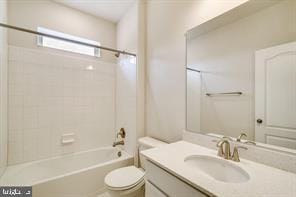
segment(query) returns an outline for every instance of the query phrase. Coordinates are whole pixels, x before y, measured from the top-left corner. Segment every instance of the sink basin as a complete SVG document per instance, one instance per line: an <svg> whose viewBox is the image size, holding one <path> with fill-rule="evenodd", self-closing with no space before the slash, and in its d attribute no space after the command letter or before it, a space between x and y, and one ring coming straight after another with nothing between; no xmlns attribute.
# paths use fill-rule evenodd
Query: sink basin
<svg viewBox="0 0 296 197"><path fill-rule="evenodd" d="M248 173L243 169L230 161L209 156L201 155L191 155L193 156L189 156L184 159L185 163L187 164L194 169L199 170L203 172L213 178L219 181L233 183L240 183L248 181L250 177Z"/></svg>

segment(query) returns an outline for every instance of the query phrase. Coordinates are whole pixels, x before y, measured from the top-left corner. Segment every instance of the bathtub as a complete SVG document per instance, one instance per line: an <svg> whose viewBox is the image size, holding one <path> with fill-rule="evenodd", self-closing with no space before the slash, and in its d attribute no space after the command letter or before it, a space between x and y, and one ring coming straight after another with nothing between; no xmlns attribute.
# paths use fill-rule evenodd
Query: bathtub
<svg viewBox="0 0 296 197"><path fill-rule="evenodd" d="M7 167L4 174L0 179L0 186L33 186L33 197L95 197L99 194L105 191L104 182L104 178L106 174L114 169L133 164L133 157L121 150L121 156L118 156L119 149L111 147L106 147L88 151L80 152L38 161L20 164Z"/></svg>

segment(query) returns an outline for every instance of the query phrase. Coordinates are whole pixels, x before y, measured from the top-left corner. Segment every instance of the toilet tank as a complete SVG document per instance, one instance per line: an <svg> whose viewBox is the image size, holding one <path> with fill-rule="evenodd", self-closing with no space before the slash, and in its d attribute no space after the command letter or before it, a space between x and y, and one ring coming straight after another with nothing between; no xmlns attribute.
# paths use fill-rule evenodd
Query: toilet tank
<svg viewBox="0 0 296 197"><path fill-rule="evenodd" d="M158 147L168 144L164 142L150 137L143 137L138 139L139 151L140 152L144 150L145 150ZM140 154L140 167L144 169L145 169L145 164L146 158Z"/></svg>

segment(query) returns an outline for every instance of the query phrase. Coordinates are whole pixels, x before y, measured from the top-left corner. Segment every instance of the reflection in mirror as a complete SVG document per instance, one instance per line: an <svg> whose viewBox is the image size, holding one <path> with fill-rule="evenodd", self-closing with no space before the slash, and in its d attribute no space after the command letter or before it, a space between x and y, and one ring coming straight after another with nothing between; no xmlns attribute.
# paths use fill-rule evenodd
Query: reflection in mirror
<svg viewBox="0 0 296 197"><path fill-rule="evenodd" d="M243 131L247 136L240 140L245 143L247 139L265 147L277 146L291 149L296 149L296 60L296 2L291 0L274 3L251 12L245 16L237 16L238 20L226 22L228 16L222 15L191 30L187 34L187 130L205 133L214 136L230 136L236 139ZM204 29L211 30L200 34ZM191 70L200 70L200 74ZM236 9L229 11L234 13Z"/></svg>

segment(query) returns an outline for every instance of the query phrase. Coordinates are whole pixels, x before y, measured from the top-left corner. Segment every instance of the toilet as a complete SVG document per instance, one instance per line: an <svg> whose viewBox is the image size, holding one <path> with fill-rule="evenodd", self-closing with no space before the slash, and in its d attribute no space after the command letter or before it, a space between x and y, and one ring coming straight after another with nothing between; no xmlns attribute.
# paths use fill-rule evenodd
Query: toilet
<svg viewBox="0 0 296 197"><path fill-rule="evenodd" d="M129 166L116 169L107 174L104 181L107 188L107 191L110 197L140 197L144 196L144 188L145 182L144 178L145 174L145 158L142 156L140 156L140 168L133 166ZM150 137L143 137L138 140L139 147L139 151L157 147L167 144L167 143L160 141Z"/></svg>

